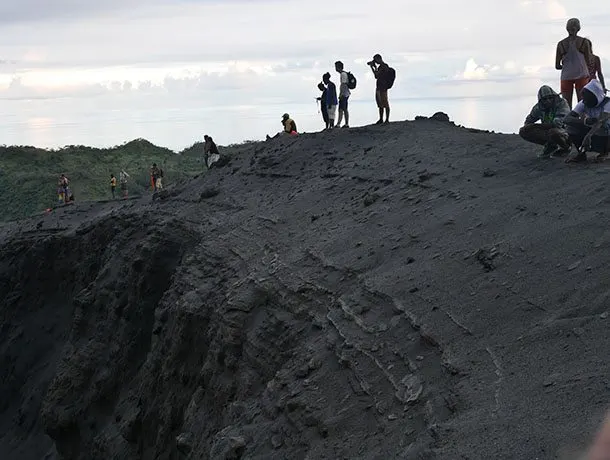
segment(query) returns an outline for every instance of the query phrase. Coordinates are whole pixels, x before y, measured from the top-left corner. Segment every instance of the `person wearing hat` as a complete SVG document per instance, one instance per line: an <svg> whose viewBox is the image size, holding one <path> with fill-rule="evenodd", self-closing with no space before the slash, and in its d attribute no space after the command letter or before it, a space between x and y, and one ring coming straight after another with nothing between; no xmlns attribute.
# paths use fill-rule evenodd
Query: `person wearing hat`
<svg viewBox="0 0 610 460"><path fill-rule="evenodd" d="M572 109L572 100L575 89L578 103L582 100L582 90L586 84L590 81L590 74L589 67L594 61L591 41L586 38L578 36L581 26L579 19L573 17L567 21L566 28L569 36L557 43L555 68L561 71L561 94Z"/></svg>
<svg viewBox="0 0 610 460"><path fill-rule="evenodd" d="M282 117L282 124L284 128L284 133L286 134L293 135L297 135L297 128L295 122L290 117L288 113L284 113Z"/></svg>

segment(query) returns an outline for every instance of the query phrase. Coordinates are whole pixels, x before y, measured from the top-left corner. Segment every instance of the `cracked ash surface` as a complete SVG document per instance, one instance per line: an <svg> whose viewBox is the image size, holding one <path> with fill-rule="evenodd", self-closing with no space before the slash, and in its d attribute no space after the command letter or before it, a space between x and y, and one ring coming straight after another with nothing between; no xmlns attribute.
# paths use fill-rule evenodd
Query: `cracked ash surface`
<svg viewBox="0 0 610 460"><path fill-rule="evenodd" d="M0 275L1 351L0 458L11 459L552 459L587 441L606 409L609 395L608 272L608 169L604 164L567 168L560 162L542 162L516 136L485 133L427 119L270 141L235 150L227 165L160 195L126 203L81 203L45 216L2 226Z"/></svg>

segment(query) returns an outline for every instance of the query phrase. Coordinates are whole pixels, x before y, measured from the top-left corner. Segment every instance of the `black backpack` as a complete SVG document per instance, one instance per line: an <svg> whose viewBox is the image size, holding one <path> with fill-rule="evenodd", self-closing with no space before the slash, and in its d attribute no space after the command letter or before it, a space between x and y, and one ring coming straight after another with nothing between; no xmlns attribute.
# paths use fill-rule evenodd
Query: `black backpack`
<svg viewBox="0 0 610 460"><path fill-rule="evenodd" d="M387 87L388 89L392 88L393 85L396 77L396 73L394 68L389 67L388 69L387 78Z"/></svg>
<svg viewBox="0 0 610 460"><path fill-rule="evenodd" d="M347 85L349 89L355 89L357 85L357 81L355 76L350 72L346 72L347 74Z"/></svg>

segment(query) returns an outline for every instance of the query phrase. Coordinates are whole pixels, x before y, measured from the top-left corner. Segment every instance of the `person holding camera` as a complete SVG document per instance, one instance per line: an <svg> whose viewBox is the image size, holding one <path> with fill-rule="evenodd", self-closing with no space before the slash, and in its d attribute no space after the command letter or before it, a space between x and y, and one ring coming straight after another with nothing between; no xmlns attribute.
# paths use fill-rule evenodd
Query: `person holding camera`
<svg viewBox="0 0 610 460"><path fill-rule="evenodd" d="M371 69L376 79L376 101L379 111L379 119L375 124L388 123L389 121L390 109L388 97L388 89L392 87L393 83L393 72L388 65L383 60L380 54L376 54L373 58L373 60L366 63L371 67ZM385 112L385 121L384 118L384 110Z"/></svg>

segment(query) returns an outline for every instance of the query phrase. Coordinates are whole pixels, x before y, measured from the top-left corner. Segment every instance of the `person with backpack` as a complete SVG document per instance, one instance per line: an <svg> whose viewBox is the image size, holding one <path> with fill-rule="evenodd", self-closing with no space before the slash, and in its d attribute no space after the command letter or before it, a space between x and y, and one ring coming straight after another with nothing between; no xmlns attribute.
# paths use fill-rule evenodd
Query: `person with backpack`
<svg viewBox="0 0 610 460"><path fill-rule="evenodd" d="M320 112L321 110L323 120L325 124L325 129L329 129L329 119L326 104L327 89L323 82L318 84L318 89L322 92L321 96L315 99L320 102Z"/></svg>
<svg viewBox="0 0 610 460"><path fill-rule="evenodd" d="M561 71L561 93L564 98L572 109L573 92L576 91L577 101L580 102L582 98L581 95L583 87L590 81L590 74L589 67L594 61L591 41L586 38L577 35L581 28L580 21L576 18L572 18L567 21L566 28L569 36L557 43L555 68Z"/></svg>
<svg viewBox="0 0 610 460"><path fill-rule="evenodd" d="M340 61L335 61L335 69L340 75L340 84L338 106L338 116L337 127L341 127L341 122L345 116L345 121L344 128L349 128L349 121L348 100L351 94L351 89L355 89L356 85L356 80L352 73L344 70L344 64Z"/></svg>
<svg viewBox="0 0 610 460"><path fill-rule="evenodd" d="M326 106L328 114L329 122L329 129L333 129L335 125L335 119L337 108L338 102L336 85L330 80L331 76L327 71L323 76L323 82L326 86L327 93L326 94Z"/></svg>
<svg viewBox="0 0 610 460"><path fill-rule="evenodd" d="M121 190L123 195L123 199L127 199L128 197L128 193L127 180L130 176L124 170L120 172L119 181Z"/></svg>
<svg viewBox="0 0 610 460"><path fill-rule="evenodd" d="M570 139L578 147L577 155L568 158L565 162L582 162L587 161L586 151L591 151L599 153L597 160L600 161L605 159L610 151L610 97L606 97L604 89L599 81L594 79L589 82L582 90L582 99L565 118L565 122Z"/></svg>
<svg viewBox="0 0 610 460"><path fill-rule="evenodd" d="M207 167L209 170L212 166L212 165L220 159L220 154L217 146L211 136L204 135L204 160Z"/></svg>
<svg viewBox="0 0 610 460"><path fill-rule="evenodd" d="M388 97L388 90L393 86L395 78L395 73L394 69L390 68L388 64L384 62L380 54L375 54L372 61L370 61L366 64L370 66L376 80L376 101L379 111L379 119L375 124L389 123L390 107ZM385 112L385 121L384 118L384 110Z"/></svg>

